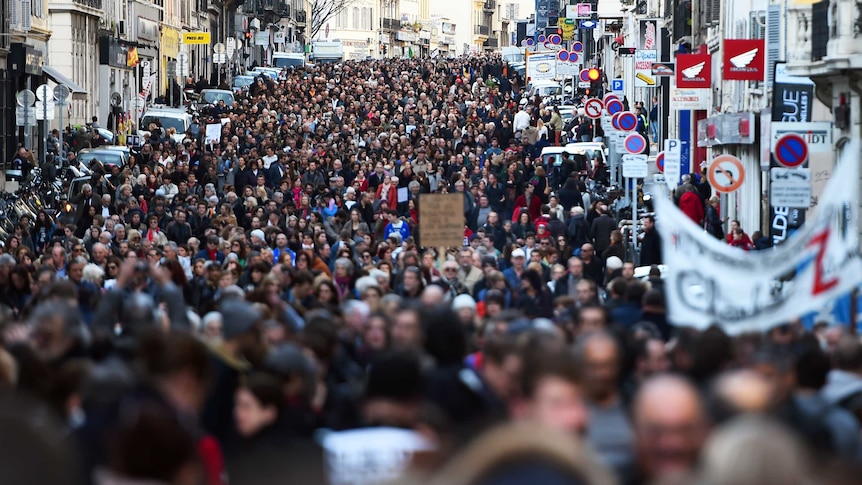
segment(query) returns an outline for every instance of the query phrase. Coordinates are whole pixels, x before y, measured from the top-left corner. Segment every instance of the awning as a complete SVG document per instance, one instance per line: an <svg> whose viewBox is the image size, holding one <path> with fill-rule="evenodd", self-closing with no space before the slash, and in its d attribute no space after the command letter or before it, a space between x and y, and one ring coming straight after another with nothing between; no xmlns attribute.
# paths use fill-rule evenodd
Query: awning
<svg viewBox="0 0 862 485"><path fill-rule="evenodd" d="M43 65L42 68L44 74L55 83L64 85L71 90L73 99L85 99L88 94L86 90L54 68L47 65Z"/></svg>

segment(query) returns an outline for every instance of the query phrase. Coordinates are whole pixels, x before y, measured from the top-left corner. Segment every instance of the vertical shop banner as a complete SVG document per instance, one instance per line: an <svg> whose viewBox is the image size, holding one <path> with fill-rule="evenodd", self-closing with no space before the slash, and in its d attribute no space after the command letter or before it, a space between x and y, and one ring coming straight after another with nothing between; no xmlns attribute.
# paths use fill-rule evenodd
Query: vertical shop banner
<svg viewBox="0 0 862 485"><path fill-rule="evenodd" d="M814 93L814 84L808 77L792 76L786 73L786 63L780 62L775 64L775 69L772 108L772 121L779 122L810 122Z"/></svg>
<svg viewBox="0 0 862 485"><path fill-rule="evenodd" d="M658 50L637 50L635 53L635 87L656 87L656 79L652 73L652 66L658 59Z"/></svg>
<svg viewBox="0 0 862 485"><path fill-rule="evenodd" d="M536 17L535 30L537 35L544 32L544 28L548 26L551 0L536 0L535 5Z"/></svg>
<svg viewBox="0 0 862 485"><path fill-rule="evenodd" d="M639 21L639 40L637 48L640 50L657 50L659 49L657 37L658 23L656 19L645 19Z"/></svg>

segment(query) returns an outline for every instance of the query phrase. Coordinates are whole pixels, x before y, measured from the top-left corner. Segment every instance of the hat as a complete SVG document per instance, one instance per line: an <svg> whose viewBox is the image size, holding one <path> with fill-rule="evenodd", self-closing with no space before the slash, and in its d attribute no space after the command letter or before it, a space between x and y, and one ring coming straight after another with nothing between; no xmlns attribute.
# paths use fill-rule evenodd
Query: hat
<svg viewBox="0 0 862 485"><path fill-rule="evenodd" d="M610 256L606 261L606 266L608 270L614 270L621 269L623 265L622 261L619 257L615 256Z"/></svg>
<svg viewBox="0 0 862 485"><path fill-rule="evenodd" d="M466 308L469 308L475 311L476 307L476 302L470 295L466 294L461 294L454 298L452 302L452 309L456 311Z"/></svg>
<svg viewBox="0 0 862 485"><path fill-rule="evenodd" d="M250 232L251 237L256 237L262 240L265 240L265 233L260 229L256 229Z"/></svg>
<svg viewBox="0 0 862 485"><path fill-rule="evenodd" d="M540 228L547 228L548 224L545 222L539 222L537 225L537 229Z"/></svg>
<svg viewBox="0 0 862 485"><path fill-rule="evenodd" d="M511 258L524 258L526 257L525 252L521 249L520 248L512 251L511 256Z"/></svg>
<svg viewBox="0 0 862 485"><path fill-rule="evenodd" d="M355 189L352 187L348 187L346 190L346 194L355 194Z"/></svg>
<svg viewBox="0 0 862 485"><path fill-rule="evenodd" d="M223 318L223 335L225 339L230 339L240 335L252 329L261 317L260 313L249 303L241 299L232 297L222 302L220 306L220 311Z"/></svg>

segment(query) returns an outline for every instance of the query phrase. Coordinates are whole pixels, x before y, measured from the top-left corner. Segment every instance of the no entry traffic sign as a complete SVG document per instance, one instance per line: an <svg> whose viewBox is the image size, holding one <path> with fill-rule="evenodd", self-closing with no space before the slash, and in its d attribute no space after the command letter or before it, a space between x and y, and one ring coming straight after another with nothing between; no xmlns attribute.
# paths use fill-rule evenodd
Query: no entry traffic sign
<svg viewBox="0 0 862 485"><path fill-rule="evenodd" d="M625 137L624 143L624 147L628 153L633 154L639 154L643 152L646 147L646 141L643 136L637 133L633 133Z"/></svg>
<svg viewBox="0 0 862 485"><path fill-rule="evenodd" d="M603 104L601 100L597 99L590 99L585 103L584 111L586 116L592 119L598 119L602 116Z"/></svg>
<svg viewBox="0 0 862 485"><path fill-rule="evenodd" d="M714 190L724 193L730 193L739 189L744 181L745 175L745 171L741 162L738 158L728 155L720 155L713 160L708 167L707 172L707 176L710 184Z"/></svg>
<svg viewBox="0 0 862 485"><path fill-rule="evenodd" d="M634 131L637 127L637 117L634 113L630 112L622 112L618 118L619 129L623 131Z"/></svg>
<svg viewBox="0 0 862 485"><path fill-rule="evenodd" d="M664 153L662 150L656 157L656 161L655 159L656 166L659 172L664 173L665 157Z"/></svg>
<svg viewBox="0 0 862 485"><path fill-rule="evenodd" d="M808 158L809 152L807 143L799 134L790 133L782 136L778 139L775 145L774 154L777 162L783 166L789 168L795 168L803 165Z"/></svg>
<svg viewBox="0 0 862 485"><path fill-rule="evenodd" d="M624 108L623 103L617 99L613 100L607 102L605 107L608 113L609 114L613 115L617 113L622 112Z"/></svg>

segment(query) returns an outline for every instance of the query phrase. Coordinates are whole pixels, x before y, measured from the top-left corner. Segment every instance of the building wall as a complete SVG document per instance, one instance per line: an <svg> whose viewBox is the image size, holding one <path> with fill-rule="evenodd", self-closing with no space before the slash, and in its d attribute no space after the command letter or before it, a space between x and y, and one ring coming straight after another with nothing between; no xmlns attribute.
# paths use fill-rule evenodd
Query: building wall
<svg viewBox="0 0 862 485"><path fill-rule="evenodd" d="M376 57L379 53L378 31L380 23L379 16L380 9L376 0L357 0L329 21L330 29L328 38L322 28L315 40L340 39L344 46L344 55L345 59L361 60L368 56Z"/></svg>

